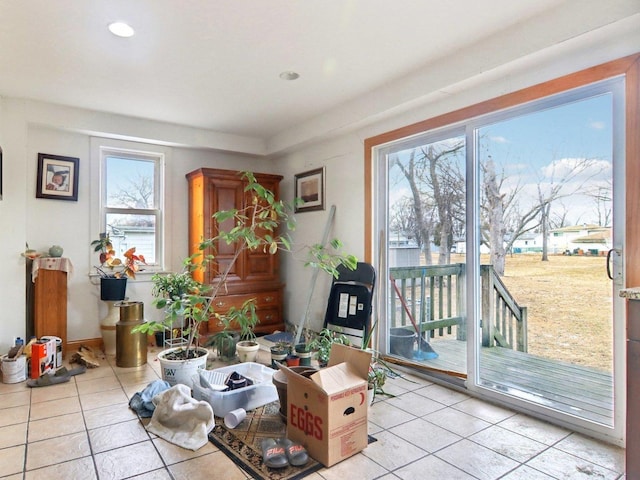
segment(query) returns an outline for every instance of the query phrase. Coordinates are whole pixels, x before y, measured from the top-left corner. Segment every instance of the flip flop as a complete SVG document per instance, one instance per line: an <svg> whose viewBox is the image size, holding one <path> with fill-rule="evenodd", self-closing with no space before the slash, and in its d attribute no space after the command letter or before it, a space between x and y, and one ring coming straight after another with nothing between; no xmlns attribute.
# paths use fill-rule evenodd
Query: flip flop
<svg viewBox="0 0 640 480"><path fill-rule="evenodd" d="M282 468L289 465L284 447L271 438L268 438L261 441L263 458L263 462L267 467L274 468Z"/></svg>
<svg viewBox="0 0 640 480"><path fill-rule="evenodd" d="M293 466L299 467L304 465L308 462L309 458L308 454L304 446L298 443L292 441L286 438L282 438L279 442L284 448L287 456L288 462Z"/></svg>

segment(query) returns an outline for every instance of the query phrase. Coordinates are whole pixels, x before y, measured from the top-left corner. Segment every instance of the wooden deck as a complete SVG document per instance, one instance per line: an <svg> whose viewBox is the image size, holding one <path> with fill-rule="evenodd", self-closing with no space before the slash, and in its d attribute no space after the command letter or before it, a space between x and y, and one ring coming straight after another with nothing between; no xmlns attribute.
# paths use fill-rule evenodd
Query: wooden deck
<svg viewBox="0 0 640 480"><path fill-rule="evenodd" d="M510 395L592 421L609 426L613 425L613 381L611 373L591 368L548 359L517 351L498 347L482 348L480 355L482 384ZM429 367L455 372L466 373L466 342L454 340L436 340L431 344L439 356L432 360L423 360L418 363Z"/></svg>

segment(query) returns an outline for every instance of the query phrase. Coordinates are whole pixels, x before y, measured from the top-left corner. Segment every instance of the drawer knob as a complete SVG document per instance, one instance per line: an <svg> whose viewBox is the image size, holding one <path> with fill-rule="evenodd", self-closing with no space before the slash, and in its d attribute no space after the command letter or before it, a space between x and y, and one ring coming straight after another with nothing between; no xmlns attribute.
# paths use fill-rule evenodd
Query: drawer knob
<svg viewBox="0 0 640 480"><path fill-rule="evenodd" d="M271 296L267 296L266 298L265 296L265 301L268 302L272 302L274 299L275 298Z"/></svg>
<svg viewBox="0 0 640 480"><path fill-rule="evenodd" d="M271 320L273 319L273 315L266 315L265 318L265 320Z"/></svg>
<svg viewBox="0 0 640 480"><path fill-rule="evenodd" d="M222 301L218 301L216 304L217 307L222 307L226 304Z"/></svg>

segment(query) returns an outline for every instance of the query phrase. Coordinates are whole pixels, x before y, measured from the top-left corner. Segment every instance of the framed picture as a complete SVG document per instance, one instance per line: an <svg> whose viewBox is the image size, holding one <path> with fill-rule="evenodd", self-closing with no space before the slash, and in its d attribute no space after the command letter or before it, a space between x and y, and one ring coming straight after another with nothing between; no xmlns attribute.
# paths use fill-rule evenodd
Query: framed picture
<svg viewBox="0 0 640 480"><path fill-rule="evenodd" d="M77 201L78 191L79 158L39 153L38 158L37 184L36 197L41 198L73 201Z"/></svg>
<svg viewBox="0 0 640 480"><path fill-rule="evenodd" d="M296 201L295 213L320 210L325 210L325 195L324 172L324 167L295 175L295 198L300 199L305 203L299 204Z"/></svg>

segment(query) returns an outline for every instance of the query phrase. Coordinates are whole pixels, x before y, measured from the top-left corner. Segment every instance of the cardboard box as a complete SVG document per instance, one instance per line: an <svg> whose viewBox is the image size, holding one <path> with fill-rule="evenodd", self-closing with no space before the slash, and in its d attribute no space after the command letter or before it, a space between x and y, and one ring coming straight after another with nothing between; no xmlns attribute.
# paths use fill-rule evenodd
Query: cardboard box
<svg viewBox="0 0 640 480"><path fill-rule="evenodd" d="M33 379L37 379L42 375L49 372L53 373L55 369L56 355L56 341L53 337L47 340L41 340L33 344L31 350L31 362L30 377Z"/></svg>
<svg viewBox="0 0 640 480"><path fill-rule="evenodd" d="M311 457L328 467L366 448L368 443L368 418L367 377L372 353L335 343L332 348L328 367L321 369L308 378L302 376L285 367L281 367L287 376L287 437L304 445Z"/></svg>

